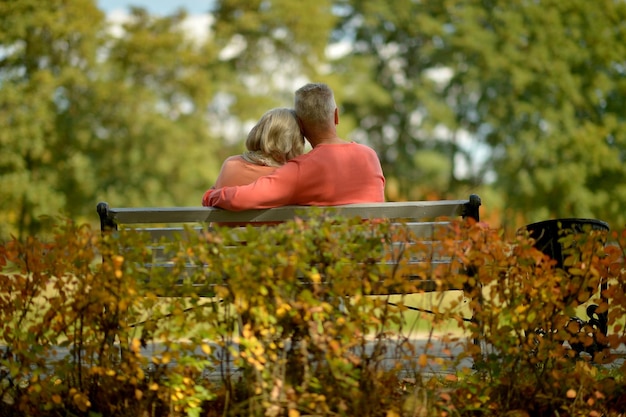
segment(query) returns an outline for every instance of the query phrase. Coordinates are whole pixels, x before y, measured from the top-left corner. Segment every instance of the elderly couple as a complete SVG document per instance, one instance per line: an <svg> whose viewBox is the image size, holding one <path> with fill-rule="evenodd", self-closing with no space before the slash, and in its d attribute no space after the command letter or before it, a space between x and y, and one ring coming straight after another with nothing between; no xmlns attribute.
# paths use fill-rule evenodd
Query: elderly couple
<svg viewBox="0 0 626 417"><path fill-rule="evenodd" d="M227 159L224 163L215 185L204 194L202 201L204 206L213 206L235 211L257 208L269 208L287 205L302 205L321 206L384 201L384 187L385 181L379 159L372 149L364 145L345 141L337 136L338 111L332 90L325 84L311 83L297 90L295 94L295 110L279 108L268 111L251 130L246 141L247 152ZM311 151L304 153L304 137L313 146Z"/></svg>

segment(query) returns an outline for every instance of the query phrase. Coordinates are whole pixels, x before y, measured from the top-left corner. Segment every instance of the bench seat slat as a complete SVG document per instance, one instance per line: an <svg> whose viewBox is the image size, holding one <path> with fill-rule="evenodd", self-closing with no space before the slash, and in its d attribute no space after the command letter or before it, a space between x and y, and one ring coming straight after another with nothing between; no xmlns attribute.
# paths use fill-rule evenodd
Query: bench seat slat
<svg viewBox="0 0 626 417"><path fill-rule="evenodd" d="M381 270L389 274L393 273L398 277L402 277L402 282L405 284L409 283L414 286L416 290L425 292L438 291L460 290L461 289L447 283L442 282L438 282L432 279L425 279L423 276L424 273L432 272L440 266L449 264L449 262L443 261L434 261L426 263L418 261L413 261L401 266L390 263L381 265ZM161 289L170 292L176 292L176 287L181 287L183 281L191 279L198 274L203 275L206 279L207 283L201 284L194 281L184 284L196 288L201 288L203 287L211 289L217 285L223 285L227 282L218 282L222 278L214 276L209 267L197 265L187 265L184 269L184 275L178 275L178 279L173 288ZM174 271L174 264L170 262L164 262L162 263L150 263L143 265L149 270L155 271L158 270L165 274L170 275L169 271ZM402 292L396 288L397 292L393 291L393 286L387 285L385 293L393 293L398 294ZM313 282L308 281L304 277L300 277L301 285L313 285ZM380 290L385 286L384 282L371 283ZM150 278L146 274L145 285L150 285ZM446 273L451 274L455 272L451 270ZM379 295L384 291L378 291ZM324 285L324 281L320 284Z"/></svg>
<svg viewBox="0 0 626 417"><path fill-rule="evenodd" d="M171 240L178 238L185 238L189 232L200 234L207 230L211 230L211 228L206 229L202 227L196 226L191 228L179 227L133 227L132 229L139 233L145 233L149 235L153 241L158 241L162 239ZM442 228L449 224L449 222L425 222L419 223L413 222L405 223L406 228L411 231L413 238L431 238L439 228Z"/></svg>

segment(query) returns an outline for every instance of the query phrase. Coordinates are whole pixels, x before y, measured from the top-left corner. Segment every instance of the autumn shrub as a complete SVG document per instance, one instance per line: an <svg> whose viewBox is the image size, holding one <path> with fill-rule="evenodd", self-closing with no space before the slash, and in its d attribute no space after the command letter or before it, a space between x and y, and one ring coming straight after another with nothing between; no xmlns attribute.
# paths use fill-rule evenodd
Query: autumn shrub
<svg viewBox="0 0 626 417"><path fill-rule="evenodd" d="M378 292L387 293L386 288L400 285L381 263L392 231L387 223L367 224L357 219L340 221L322 217L305 222L299 220L268 229L248 228L234 236L229 231L201 236L180 249L180 273L191 263L202 267L187 278L191 295L198 291L211 292L228 305L233 320L220 340L220 348L237 347L230 350L235 366L242 369L244 385L233 391L242 400L233 406L234 412L249 415L282 415L286 412L307 414L378 415L396 406L400 372L411 372L400 361L390 367L382 362L393 348L397 357L408 361L416 356L413 345L390 328L401 328L403 307L386 303L386 297L371 297ZM206 323L210 329L224 327L224 316L206 317L200 308L194 311L194 321ZM205 333L202 337L216 340L214 334Z"/></svg>
<svg viewBox="0 0 626 417"><path fill-rule="evenodd" d="M624 327L626 314L624 254L626 233L594 231L587 229L582 233L564 233L557 238L564 249L564 268L555 268L556 261L536 249L532 238L522 233L512 242L500 239L497 231L477 227L467 230L464 246L456 255L472 268L473 273L460 278L472 283L473 293L470 297L474 321L460 323L479 343L468 345L468 353L474 360L474 370L465 369L454 378L452 395L446 394L445 401L440 402L440 409L450 415L527 415L531 416L620 415L626 407L623 374L625 367L622 357L615 349L624 347L625 337Z"/></svg>
<svg viewBox="0 0 626 417"><path fill-rule="evenodd" d="M416 237L403 225L326 217L322 213L315 219L240 230L224 228L198 234L188 230L177 239L155 243L141 233L122 231L104 234L67 222L60 225L53 240L12 241L0 247L0 318L3 324L1 369L1 415L152 416L269 415L419 416L564 415L616 415L625 400L623 366L614 350L624 343L624 233L610 235L608 244L595 233L563 238L569 250L565 269L559 269L522 234L512 242L480 224L457 222L435 230L437 243L414 241ZM445 358L430 345L418 352L406 315L411 308L405 295L427 290L465 289L457 298L421 312L418 319L435 323L455 321L462 333L441 336L442 351L461 346L461 354ZM589 301L597 306L594 317L607 313L607 336L596 327L570 319L585 310ZM472 318L457 312L463 303L471 305Z"/></svg>

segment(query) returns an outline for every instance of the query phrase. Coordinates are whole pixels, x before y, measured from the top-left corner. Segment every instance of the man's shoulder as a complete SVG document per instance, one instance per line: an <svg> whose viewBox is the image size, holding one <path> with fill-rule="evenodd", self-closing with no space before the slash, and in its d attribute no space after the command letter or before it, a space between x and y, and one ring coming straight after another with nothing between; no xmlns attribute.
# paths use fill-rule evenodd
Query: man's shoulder
<svg viewBox="0 0 626 417"><path fill-rule="evenodd" d="M353 145L352 148L354 153L359 153L365 155L369 155L378 158L376 151L371 147L367 145L360 143L354 142L350 142L351 145Z"/></svg>
<svg viewBox="0 0 626 417"><path fill-rule="evenodd" d="M355 142L346 142L342 144L333 144L319 145L307 153L299 156L289 161L295 164L305 163L308 161L318 161L327 159L331 154L344 155L360 155L367 156L365 155L376 156L377 155L374 149L366 145Z"/></svg>
<svg viewBox="0 0 626 417"><path fill-rule="evenodd" d="M356 142L350 142L350 143L355 145L359 147L360 149L364 149L368 152L374 152L374 149L368 145Z"/></svg>
<svg viewBox="0 0 626 417"><path fill-rule="evenodd" d="M354 141L348 141L350 142L346 142L342 145L347 149L351 149L357 151L368 152L372 152L373 150L371 147L365 144Z"/></svg>
<svg viewBox="0 0 626 417"><path fill-rule="evenodd" d="M338 144L322 144L312 150L313 151L317 150L318 151L323 150L324 152L343 151L348 150L353 151L357 151L372 152L373 150L370 146L360 143L353 141L349 142L348 141Z"/></svg>

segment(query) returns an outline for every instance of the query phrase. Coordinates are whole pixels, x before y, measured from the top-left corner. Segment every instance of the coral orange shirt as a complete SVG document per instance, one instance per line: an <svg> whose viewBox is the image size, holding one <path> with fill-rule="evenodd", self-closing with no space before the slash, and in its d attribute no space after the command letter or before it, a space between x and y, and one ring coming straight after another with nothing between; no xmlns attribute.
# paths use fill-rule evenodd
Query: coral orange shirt
<svg viewBox="0 0 626 417"><path fill-rule="evenodd" d="M341 144L320 144L310 151L291 160L271 174L261 177L249 185L210 189L203 195L203 206L213 206L235 211L257 208L269 208L287 205L311 205L318 206L373 202L383 202L385 180L379 160L375 152L367 146L352 142Z"/></svg>
<svg viewBox="0 0 626 417"><path fill-rule="evenodd" d="M273 173L277 168L268 166L255 164L247 161L240 155L236 155L227 158L223 163L220 172L212 189L230 186L246 185L251 183L260 177L266 175ZM226 222L220 222L215 225L233 227L244 226L248 223ZM265 222L263 223L257 223L257 225L270 225L278 223Z"/></svg>
<svg viewBox="0 0 626 417"><path fill-rule="evenodd" d="M253 182L259 177L273 173L278 167L273 167L255 164L247 161L240 155L236 155L227 158L223 163L220 172L213 188L219 188L229 186L245 185Z"/></svg>

